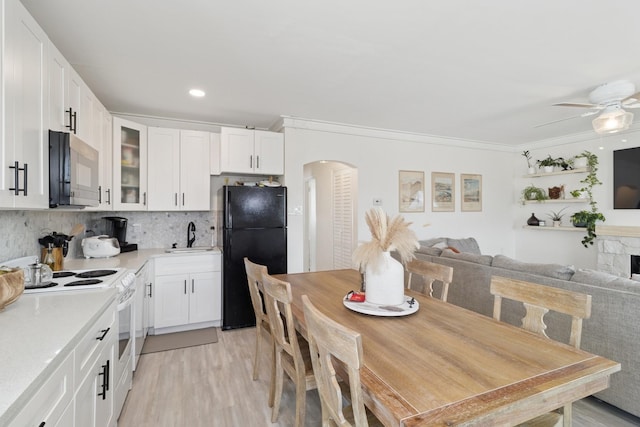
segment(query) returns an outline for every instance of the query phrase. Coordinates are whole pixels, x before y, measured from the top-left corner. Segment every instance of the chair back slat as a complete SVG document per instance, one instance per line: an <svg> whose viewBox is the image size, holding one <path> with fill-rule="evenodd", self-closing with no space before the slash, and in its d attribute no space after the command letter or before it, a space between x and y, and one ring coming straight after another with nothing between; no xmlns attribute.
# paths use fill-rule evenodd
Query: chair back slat
<svg viewBox="0 0 640 427"><path fill-rule="evenodd" d="M345 365L348 373L351 404L353 419L356 426L368 426L368 419L364 404L359 371L362 364L362 343L360 334L330 319L316 308L305 294L302 299L312 363L320 396L323 415L323 425L329 425L329 419L337 426L352 426L343 412L342 401L342 394L334 365L336 359Z"/></svg>
<svg viewBox="0 0 640 427"><path fill-rule="evenodd" d="M414 259L406 263L406 268L408 272L408 288L412 290L412 281L414 273L422 277L424 283L425 289L424 293L428 293L429 296L433 296L433 282L437 280L442 282L442 292L440 298L443 301L447 301L449 286L453 277L453 268L449 266L444 265L418 259Z"/></svg>
<svg viewBox="0 0 640 427"><path fill-rule="evenodd" d="M570 338L570 344L579 349L582 329L582 320L591 317L591 295L583 294L562 289L499 276L492 276L490 291L494 298L494 309L493 316L496 320L500 320L501 314L501 302L503 298L522 302L525 306L526 314L523 320L523 328L542 335L546 336L543 316L550 310L572 316L572 322Z"/></svg>

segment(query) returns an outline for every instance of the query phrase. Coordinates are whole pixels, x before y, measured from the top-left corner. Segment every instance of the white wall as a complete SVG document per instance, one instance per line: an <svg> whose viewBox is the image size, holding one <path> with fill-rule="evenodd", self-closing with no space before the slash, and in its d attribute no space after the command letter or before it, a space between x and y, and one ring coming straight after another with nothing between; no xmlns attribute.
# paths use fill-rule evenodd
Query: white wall
<svg viewBox="0 0 640 427"><path fill-rule="evenodd" d="M601 137L591 131L571 137L541 142L534 147L526 147L516 153L517 177L513 186L514 197L518 199L523 188L532 183L537 186L545 189L557 185L566 184L566 197L570 197L569 191L583 186L578 181L584 178L584 174L554 176L539 178L526 178L526 160L520 154L525 148L530 150L534 160L544 158L549 154L553 157L562 157L566 159L587 150L598 156L599 164L598 177L603 184L594 188L593 193L599 209L606 218L604 225L640 225L640 210L613 210L613 150L640 146L640 130L631 130L616 136ZM518 259L536 262L554 262L562 264L571 264L581 268L597 269L596 254L596 245L586 249L580 243L584 232L526 230L522 228L533 211L539 219L550 219L545 215L552 210L562 209L563 204L538 204L518 205L513 218L516 245L515 250ZM590 208L588 204L568 204L563 222L568 226L570 214L579 210Z"/></svg>
<svg viewBox="0 0 640 427"><path fill-rule="evenodd" d="M302 271L304 184L303 168L305 164L321 160L346 162L358 168L359 177L358 218L358 240L369 240L370 234L363 219L374 198L381 198L386 212L390 215L398 214L398 170L425 171L427 211L421 213L404 213L404 218L413 223L412 228L420 239L443 236L454 237L475 237L484 253L515 256L513 217L516 204L508 183L513 182L515 170L513 164L515 156L512 148L396 132L329 124L293 119L285 119L285 183L288 188L289 219L288 246L288 270L293 273ZM456 212L430 212L431 182L430 173L435 172L451 172L456 174ZM483 212L460 212L460 173L482 174L483 180Z"/></svg>

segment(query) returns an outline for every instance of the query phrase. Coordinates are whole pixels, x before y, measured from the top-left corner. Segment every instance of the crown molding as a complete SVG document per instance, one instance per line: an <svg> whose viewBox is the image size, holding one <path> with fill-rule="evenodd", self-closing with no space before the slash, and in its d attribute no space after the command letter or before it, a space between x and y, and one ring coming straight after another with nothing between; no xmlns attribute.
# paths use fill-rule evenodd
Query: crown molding
<svg viewBox="0 0 640 427"><path fill-rule="evenodd" d="M281 116L282 123L281 128L287 128L325 132L391 140L421 143L436 145L444 145L452 147L470 148L484 150L509 152L513 150L513 146L503 144L446 137L403 131L393 130L333 122L289 116Z"/></svg>

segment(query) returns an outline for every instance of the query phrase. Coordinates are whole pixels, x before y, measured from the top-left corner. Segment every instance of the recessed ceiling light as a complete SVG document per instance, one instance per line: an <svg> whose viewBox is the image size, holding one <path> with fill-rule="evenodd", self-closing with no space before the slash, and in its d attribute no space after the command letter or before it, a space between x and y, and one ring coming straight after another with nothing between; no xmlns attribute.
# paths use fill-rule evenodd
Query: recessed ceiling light
<svg viewBox="0 0 640 427"><path fill-rule="evenodd" d="M194 97L203 97L205 96L205 92L203 90L197 89L191 89L190 91L189 89L189 94Z"/></svg>

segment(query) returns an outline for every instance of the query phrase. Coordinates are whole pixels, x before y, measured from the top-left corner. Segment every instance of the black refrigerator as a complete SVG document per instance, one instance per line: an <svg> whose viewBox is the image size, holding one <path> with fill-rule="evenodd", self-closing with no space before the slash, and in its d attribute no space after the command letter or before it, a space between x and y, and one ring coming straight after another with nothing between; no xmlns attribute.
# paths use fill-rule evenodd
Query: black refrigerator
<svg viewBox="0 0 640 427"><path fill-rule="evenodd" d="M224 212L223 217L223 330L255 326L255 319L248 287L243 257L248 257L250 261L267 266L269 274L287 273L287 231L286 216L287 212L286 195L286 187L228 186L222 188Z"/></svg>

